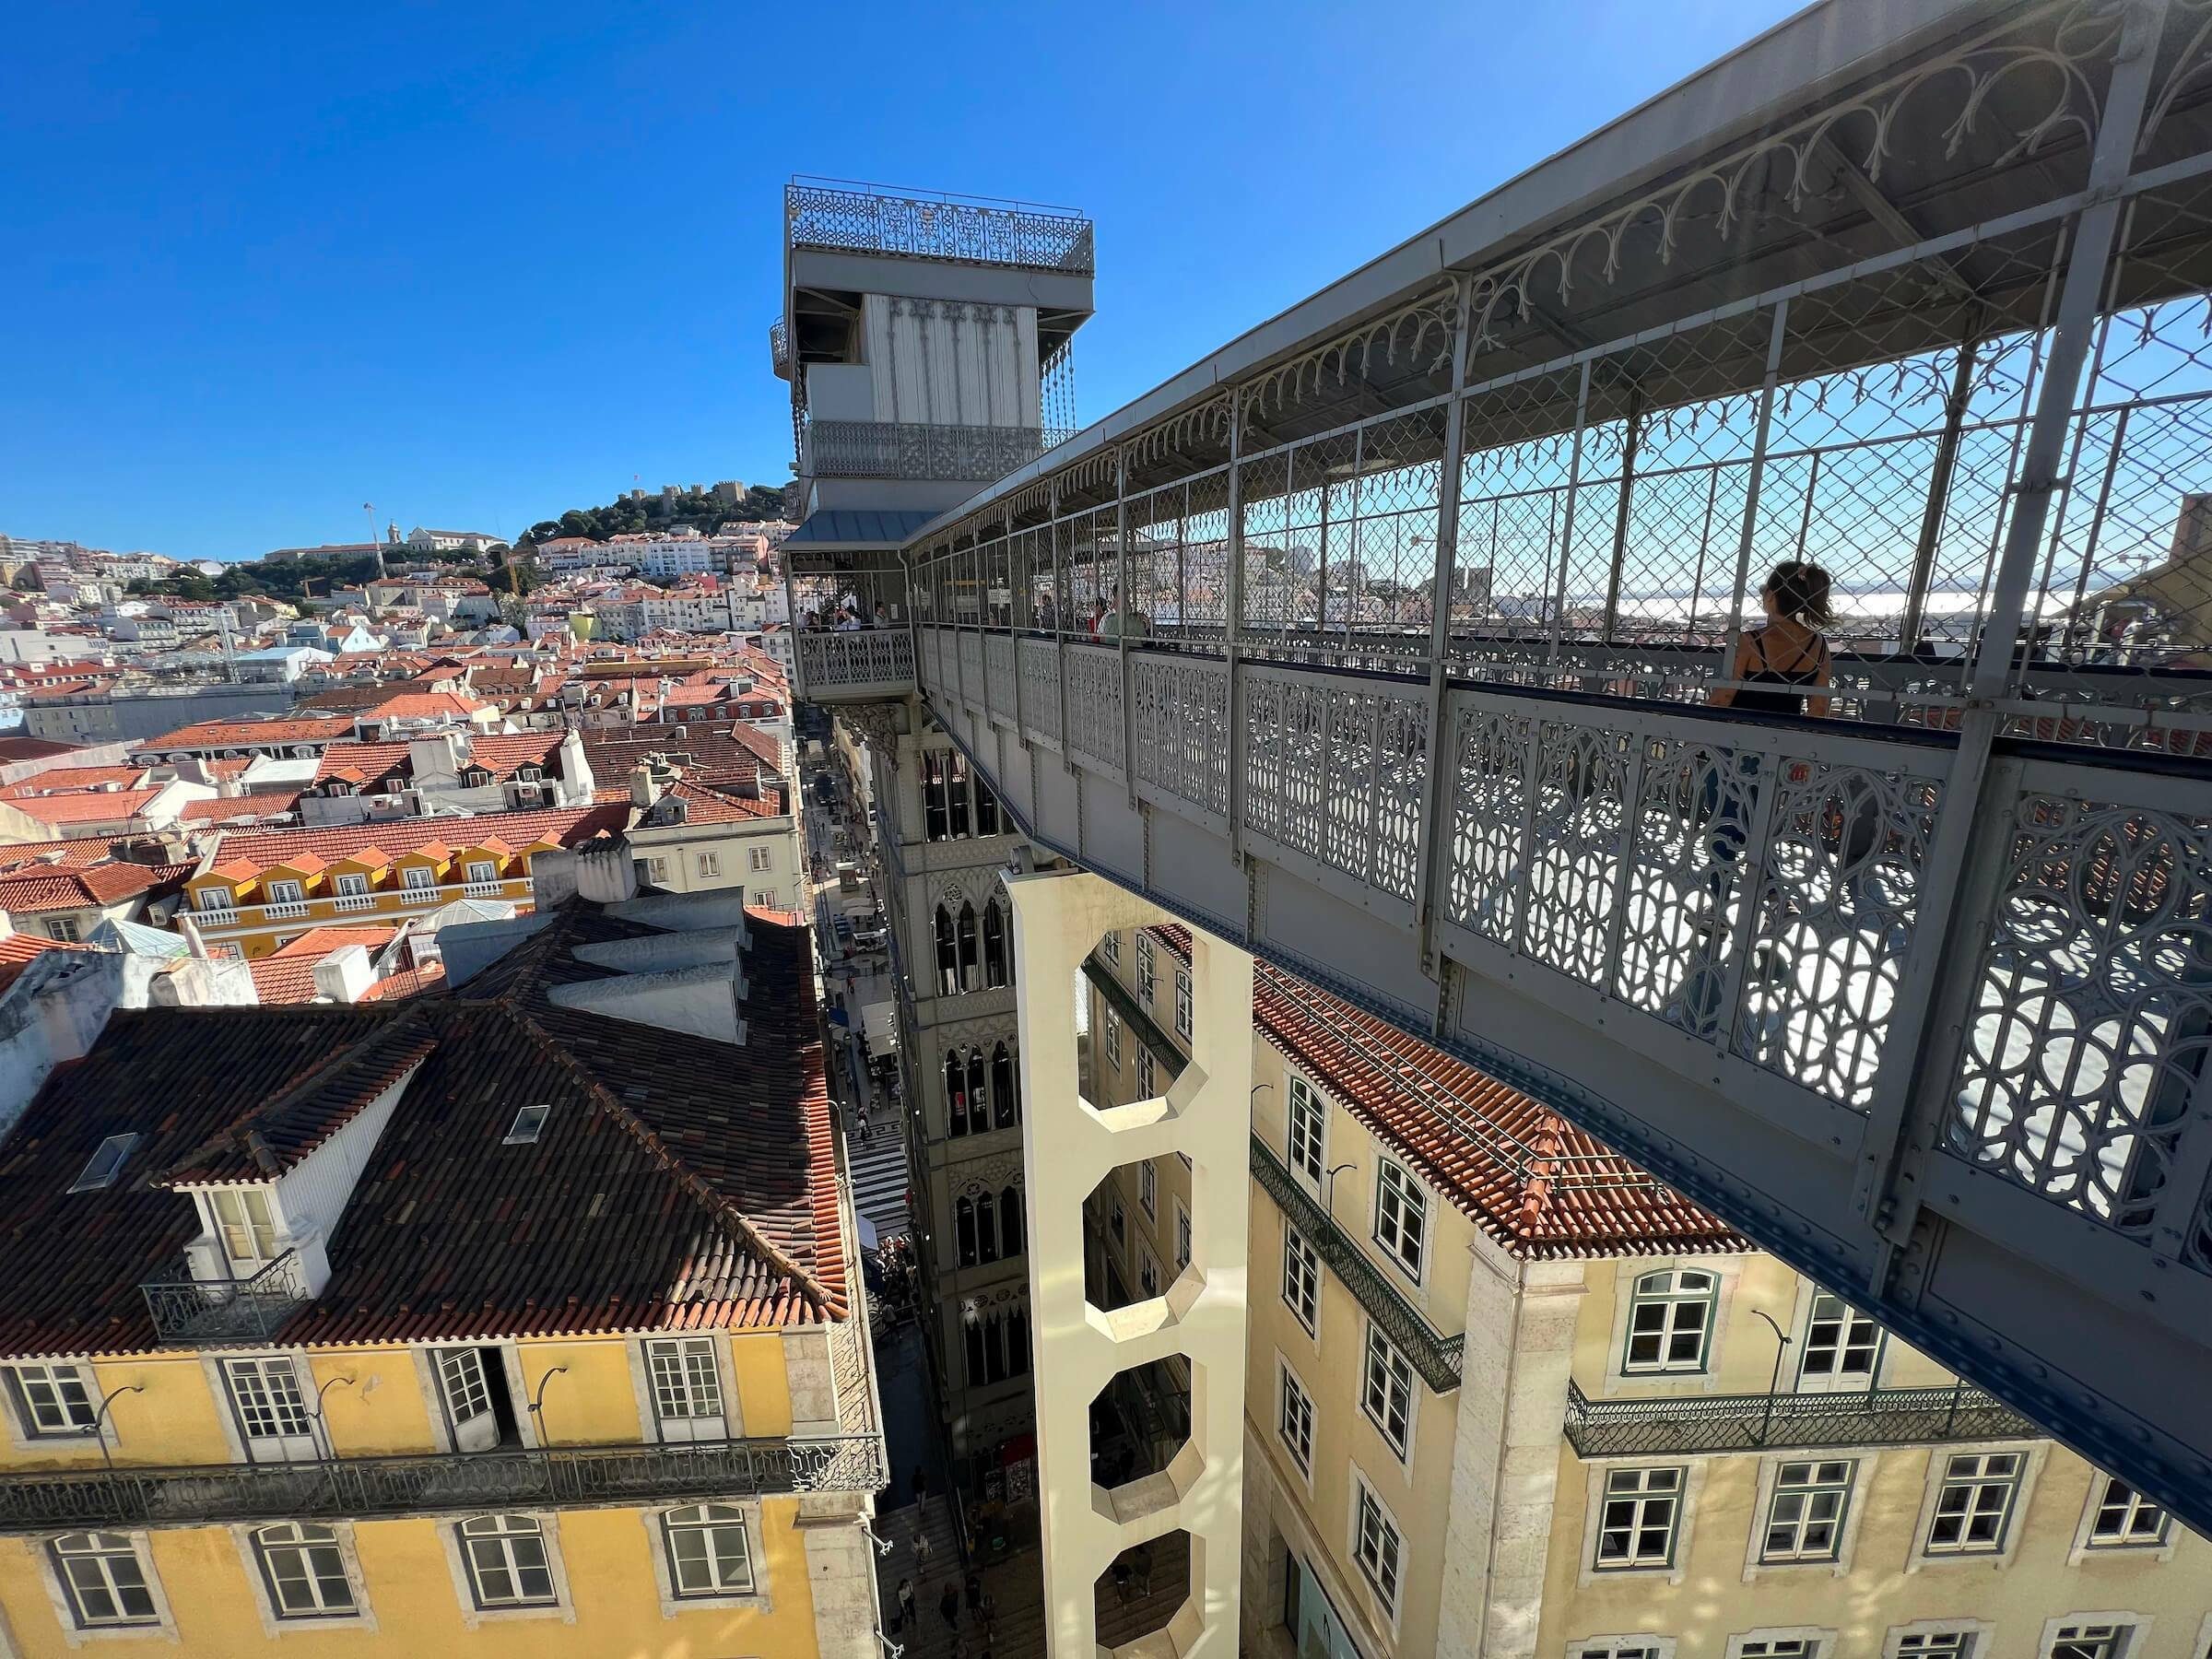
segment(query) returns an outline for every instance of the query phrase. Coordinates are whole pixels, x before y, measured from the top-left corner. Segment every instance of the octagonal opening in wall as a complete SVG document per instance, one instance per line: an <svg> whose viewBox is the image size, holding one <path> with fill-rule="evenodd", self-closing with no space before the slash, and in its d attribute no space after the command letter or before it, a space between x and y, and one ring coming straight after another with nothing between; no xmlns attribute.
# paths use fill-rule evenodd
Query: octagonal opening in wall
<svg viewBox="0 0 2212 1659"><path fill-rule="evenodd" d="M1109 1171L1083 1203L1083 1221L1086 1316L1094 1327L1118 1342L1169 1327L1188 1312L1204 1283L1193 1263L1192 1171L1176 1154L1164 1154L1159 1158L1135 1160Z"/></svg>
<svg viewBox="0 0 2212 1659"><path fill-rule="evenodd" d="M1078 1093L1085 1106L1110 1128L1125 1129L1151 1124L1177 1115L1200 1081L1168 1029L1177 1018L1176 960L1145 928L1102 934L1077 970L1075 988Z"/></svg>
<svg viewBox="0 0 2212 1659"><path fill-rule="evenodd" d="M1190 1490L1204 1467L1204 1453L1193 1442L1193 1415L1204 1386L1203 1369L1186 1356L1180 1354L1128 1367L1117 1372L1091 1402L1088 1414L1092 1506L1101 1518L1121 1526L1173 1508Z"/></svg>
<svg viewBox="0 0 2212 1659"><path fill-rule="evenodd" d="M1204 1541L1177 1529L1121 1551L1093 1585L1098 1653L1129 1659L1137 1654L1188 1653L1202 1630L1202 1610L1192 1588L1204 1583ZM1164 1633L1168 1645L1164 1651L1156 1639Z"/></svg>

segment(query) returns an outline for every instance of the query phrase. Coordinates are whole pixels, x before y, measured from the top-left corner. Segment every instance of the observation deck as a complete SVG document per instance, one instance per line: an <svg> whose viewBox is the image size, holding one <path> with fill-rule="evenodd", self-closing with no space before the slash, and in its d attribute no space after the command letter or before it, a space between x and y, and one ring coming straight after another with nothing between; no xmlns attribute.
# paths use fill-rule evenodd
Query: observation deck
<svg viewBox="0 0 2212 1659"><path fill-rule="evenodd" d="M1546 1101L2195 1526L2212 1533L2212 1428L2192 1382L2212 1373L2212 79L2203 5L2136 0L2091 15L2062 4L1835 3L1814 8L1250 333L909 536L914 671L925 700L1030 840L1422 1035ZM1834 578L1833 677L1799 713L1731 707L1729 669L1771 566L1815 561Z"/></svg>

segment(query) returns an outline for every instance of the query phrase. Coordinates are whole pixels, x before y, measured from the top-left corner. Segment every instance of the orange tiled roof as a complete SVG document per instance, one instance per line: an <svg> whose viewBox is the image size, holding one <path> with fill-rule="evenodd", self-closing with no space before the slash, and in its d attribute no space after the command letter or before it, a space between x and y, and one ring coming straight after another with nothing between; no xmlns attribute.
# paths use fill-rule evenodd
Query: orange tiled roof
<svg viewBox="0 0 2212 1659"><path fill-rule="evenodd" d="M496 834L513 847L526 847L545 838L568 846L604 830L618 830L627 826L628 815L625 808L611 805L482 815L463 818L449 817L397 819L349 826L225 831L218 853L224 865L242 862L258 871L309 852L333 863L361 850L375 849L394 856L449 841L449 838Z"/></svg>
<svg viewBox="0 0 2212 1659"><path fill-rule="evenodd" d="M347 716L312 719L198 723L131 746L135 752L200 747L256 747L272 744L299 745L325 742L352 735L354 722Z"/></svg>

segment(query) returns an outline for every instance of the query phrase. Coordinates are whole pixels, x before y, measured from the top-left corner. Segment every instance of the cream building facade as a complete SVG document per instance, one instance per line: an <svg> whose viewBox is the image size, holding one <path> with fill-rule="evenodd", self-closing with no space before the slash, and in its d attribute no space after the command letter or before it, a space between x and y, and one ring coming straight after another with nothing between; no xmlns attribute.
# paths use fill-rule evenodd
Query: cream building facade
<svg viewBox="0 0 2212 1659"><path fill-rule="evenodd" d="M2212 1547L2033 1427L1526 1098L1291 976L1262 965L1253 990L1244 1280L1240 1639L1247 1653L1591 1659L2201 1659L2212 1649ZM1132 926L1088 953L1078 1030L1085 1097L1110 1116L1163 1094L1171 1100L1205 1018L1183 929ZM1207 1248L1205 1191L1172 1132L1150 1157L1126 1161L1086 1200L1083 1225L1094 1321L1131 1319ZM1040 1428L1049 1506L1061 1502L1065 1424L1047 1408ZM1056 1391L1052 1321L1041 1323L1040 1394ZM1032 1139L1051 1141L1068 1110L1055 1103Z"/></svg>

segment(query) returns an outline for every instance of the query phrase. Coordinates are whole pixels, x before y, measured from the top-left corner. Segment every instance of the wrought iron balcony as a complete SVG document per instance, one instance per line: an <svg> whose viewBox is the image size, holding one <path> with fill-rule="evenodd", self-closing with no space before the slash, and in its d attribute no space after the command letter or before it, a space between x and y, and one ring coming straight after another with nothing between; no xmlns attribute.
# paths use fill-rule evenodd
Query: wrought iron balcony
<svg viewBox="0 0 2212 1659"><path fill-rule="evenodd" d="M794 182L786 189L787 243L790 247L930 258L965 264L1038 269L1087 276L1095 275L1093 221L1071 210L1011 201L911 194L839 181Z"/></svg>
<svg viewBox="0 0 2212 1659"><path fill-rule="evenodd" d="M1251 1171L1302 1237L1312 1245L1331 1271L1413 1364L1431 1391L1441 1394L1459 1388L1465 1336L1440 1334L1396 1288L1359 1246L1293 1178L1266 1144L1255 1135L1251 1142Z"/></svg>
<svg viewBox="0 0 2212 1659"><path fill-rule="evenodd" d="M63 1527L132 1528L471 1512L495 1507L616 1507L686 1499L773 1496L822 1491L875 1491L886 1484L887 1465L880 1435L858 1433L806 1438L735 1440L679 1445L627 1444L344 1458L313 1462L41 1470L0 1477L0 1535Z"/></svg>
<svg viewBox="0 0 2212 1659"><path fill-rule="evenodd" d="M788 327L784 319L779 318L772 322L769 331L772 371L780 378L790 379L792 369Z"/></svg>
<svg viewBox="0 0 2212 1659"><path fill-rule="evenodd" d="M912 630L901 627L798 633L794 637L795 689L802 698L818 701L873 700L905 696L914 689L915 678Z"/></svg>
<svg viewBox="0 0 2212 1659"><path fill-rule="evenodd" d="M187 1259L174 1263L175 1278L142 1284L156 1334L164 1342L195 1345L269 1340L296 1307L308 1298L297 1252L288 1251L248 1279L193 1279Z"/></svg>
<svg viewBox="0 0 2212 1659"><path fill-rule="evenodd" d="M1571 1380L1564 1433L1583 1457L1741 1452L1774 1447L1840 1448L2044 1437L2044 1430L1980 1388L1966 1384L1815 1394L1706 1395L1590 1400Z"/></svg>
<svg viewBox="0 0 2212 1659"><path fill-rule="evenodd" d="M1007 426L947 425L920 422L879 422L817 419L806 425L802 471L811 477L872 477L924 480L991 481L1033 461L1071 435L1065 429Z"/></svg>

